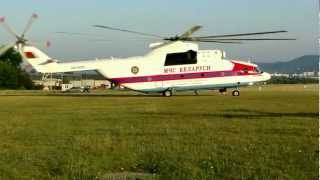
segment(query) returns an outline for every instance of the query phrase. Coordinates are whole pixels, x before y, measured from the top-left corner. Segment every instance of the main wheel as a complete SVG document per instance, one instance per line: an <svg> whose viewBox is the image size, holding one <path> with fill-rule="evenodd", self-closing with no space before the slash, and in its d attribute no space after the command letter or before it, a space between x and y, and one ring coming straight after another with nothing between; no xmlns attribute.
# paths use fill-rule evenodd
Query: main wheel
<svg viewBox="0 0 320 180"><path fill-rule="evenodd" d="M234 90L233 92L232 90L232 95L235 96L240 96L240 91L238 90Z"/></svg>
<svg viewBox="0 0 320 180"><path fill-rule="evenodd" d="M168 97L172 96L172 91L171 90L167 90L163 92L163 96Z"/></svg>
<svg viewBox="0 0 320 180"><path fill-rule="evenodd" d="M114 89L118 86L117 85L115 82L111 82L110 87L110 89Z"/></svg>
<svg viewBox="0 0 320 180"><path fill-rule="evenodd" d="M221 88L223 89L219 89L220 94L221 93L224 93L228 90L225 88Z"/></svg>

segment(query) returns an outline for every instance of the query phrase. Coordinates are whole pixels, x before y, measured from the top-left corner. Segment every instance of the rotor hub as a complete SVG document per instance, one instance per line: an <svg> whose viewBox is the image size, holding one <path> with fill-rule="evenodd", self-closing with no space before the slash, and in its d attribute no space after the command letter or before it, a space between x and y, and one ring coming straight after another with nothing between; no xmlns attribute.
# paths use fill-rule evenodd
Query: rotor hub
<svg viewBox="0 0 320 180"><path fill-rule="evenodd" d="M26 44L28 40L22 37L18 37L20 38L17 38L16 44L21 44L25 45Z"/></svg>

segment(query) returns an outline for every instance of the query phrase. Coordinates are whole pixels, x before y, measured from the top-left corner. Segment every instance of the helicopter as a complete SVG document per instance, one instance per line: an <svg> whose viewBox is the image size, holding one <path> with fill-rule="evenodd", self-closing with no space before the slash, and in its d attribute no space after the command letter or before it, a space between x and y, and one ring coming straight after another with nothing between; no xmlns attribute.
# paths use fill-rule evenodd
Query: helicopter
<svg viewBox="0 0 320 180"><path fill-rule="evenodd" d="M160 93L166 97L170 97L175 93L181 91L194 91L196 95L201 90L217 90L221 93L227 92L227 89L232 89L232 96L239 96L240 92L239 88L243 86L249 86L258 83L268 81L271 77L269 73L261 71L256 64L239 60L226 59L226 52L218 49L212 50L199 50L199 43L203 42L210 43L239 44L245 41L265 41L296 40L287 38L248 38L248 36L256 36L270 34L286 33L286 30L249 33L219 35L207 36L191 36L203 27L198 25L192 27L183 34L170 37L165 37L155 34L146 33L102 25L94 25L95 28L118 31L161 39L161 42L153 43L149 45L150 51L143 56L123 58L116 58L96 59L81 61L64 62L50 57L31 42L24 37L29 30L34 21L38 18L38 14L33 14L27 24L21 35L16 34L5 21L4 17L0 17L0 23L9 33L15 37L16 41L7 45L0 50L0 54L13 47L17 49L23 58L37 71L44 74L61 73L93 70L97 72L111 82L113 86L122 86L131 90L146 93ZM51 45L47 41L46 46ZM62 33L71 34L67 32L59 32Z"/></svg>

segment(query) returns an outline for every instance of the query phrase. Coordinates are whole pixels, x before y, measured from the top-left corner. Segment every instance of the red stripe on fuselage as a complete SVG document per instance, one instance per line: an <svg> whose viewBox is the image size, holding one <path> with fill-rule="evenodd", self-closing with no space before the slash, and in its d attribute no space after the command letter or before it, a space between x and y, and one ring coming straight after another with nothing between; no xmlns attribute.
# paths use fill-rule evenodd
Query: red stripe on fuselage
<svg viewBox="0 0 320 180"><path fill-rule="evenodd" d="M204 72L176 74L168 74L158 75L146 76L130 77L116 78L110 79L119 84L130 83L148 82L161 81L180 80L192 79L207 78L223 77L238 76L252 75L256 75L259 73L244 73L241 71L235 71L231 70L233 71L218 71Z"/></svg>
<svg viewBox="0 0 320 180"><path fill-rule="evenodd" d="M26 52L25 51L25 56L30 59L34 59L38 57L32 52L28 52L30 51Z"/></svg>
<svg viewBox="0 0 320 180"><path fill-rule="evenodd" d="M233 71L244 71L242 70L250 71L254 71L255 69L255 67L250 65L243 64L235 62L231 62L234 64Z"/></svg>

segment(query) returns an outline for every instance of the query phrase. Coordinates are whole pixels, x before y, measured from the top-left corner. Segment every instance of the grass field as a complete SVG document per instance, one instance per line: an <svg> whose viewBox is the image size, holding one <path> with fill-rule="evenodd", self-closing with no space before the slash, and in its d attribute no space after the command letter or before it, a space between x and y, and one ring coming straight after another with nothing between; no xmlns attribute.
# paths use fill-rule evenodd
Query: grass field
<svg viewBox="0 0 320 180"><path fill-rule="evenodd" d="M24 91L0 91L0 179L101 179L111 177L113 173L126 173L130 172L154 174L158 179L318 179L318 151L318 132L319 128L318 119L318 85L309 85L305 88L301 85L269 85L263 87L262 91L258 91L258 87L243 88L240 97L233 97L229 94L221 95L216 92L205 92L198 96L194 96L190 93L181 93L169 98L156 95L143 95L135 93L106 91L89 95L48 93Z"/></svg>

